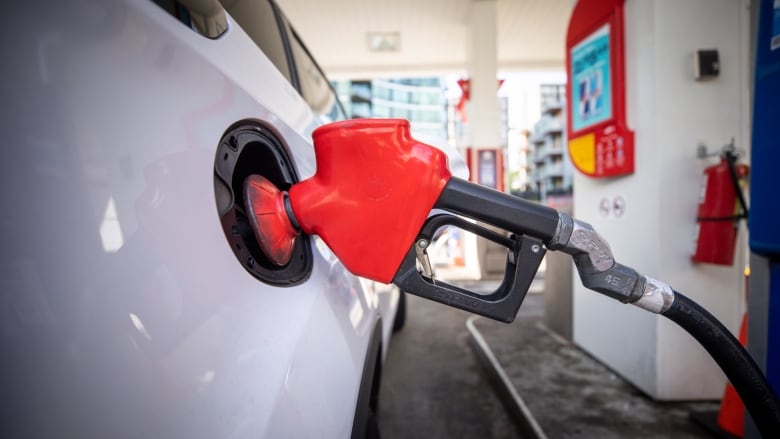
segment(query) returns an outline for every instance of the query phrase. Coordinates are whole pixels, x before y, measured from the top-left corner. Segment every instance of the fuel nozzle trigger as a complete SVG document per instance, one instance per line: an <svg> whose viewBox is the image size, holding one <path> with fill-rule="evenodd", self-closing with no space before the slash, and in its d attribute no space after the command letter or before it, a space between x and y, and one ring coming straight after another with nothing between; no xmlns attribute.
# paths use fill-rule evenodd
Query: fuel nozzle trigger
<svg viewBox="0 0 780 439"><path fill-rule="evenodd" d="M512 322L526 295L546 251L542 241L525 235L506 236L454 215L446 214L438 214L427 219L423 227L403 261L393 281L403 291L447 305L504 322ZM481 294L434 279L431 267L418 269L420 242L431 243L436 231L448 225L476 234L508 249L504 279L493 293Z"/></svg>
<svg viewBox="0 0 780 439"><path fill-rule="evenodd" d="M415 243L414 248L417 261L421 268L420 274L429 279L431 283L435 284L435 277L431 263L427 253L427 248L430 244L430 240L424 237L419 237Z"/></svg>

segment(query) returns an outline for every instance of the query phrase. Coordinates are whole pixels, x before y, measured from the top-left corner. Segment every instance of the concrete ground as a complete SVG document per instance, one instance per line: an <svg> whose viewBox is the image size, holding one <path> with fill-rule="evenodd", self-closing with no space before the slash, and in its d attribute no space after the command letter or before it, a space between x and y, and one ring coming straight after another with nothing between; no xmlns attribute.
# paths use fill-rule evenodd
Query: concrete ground
<svg viewBox="0 0 780 439"><path fill-rule="evenodd" d="M528 294L514 323L507 325L479 317L473 323L490 347L512 383L548 438L710 438L709 433L687 419L690 410L718 410L716 402L682 403L656 403L577 347L548 330L542 323L543 302L541 294ZM460 438L483 437L498 438L521 437L514 420L507 412L470 345L465 323L471 314L408 295L407 326L393 338L386 361L380 397L379 426L383 438ZM485 285L474 284L477 289Z"/></svg>
<svg viewBox="0 0 780 439"><path fill-rule="evenodd" d="M514 424L490 385L470 346L465 321L471 314L407 294L407 307L406 326L392 338L382 374L378 419L381 437L388 439L419 438L517 438L518 434Z"/></svg>

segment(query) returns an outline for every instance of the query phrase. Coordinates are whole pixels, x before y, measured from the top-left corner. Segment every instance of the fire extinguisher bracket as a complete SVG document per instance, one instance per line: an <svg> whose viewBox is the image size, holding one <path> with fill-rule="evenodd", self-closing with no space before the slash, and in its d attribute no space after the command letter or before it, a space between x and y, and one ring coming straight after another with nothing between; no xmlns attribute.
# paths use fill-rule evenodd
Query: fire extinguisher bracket
<svg viewBox="0 0 780 439"><path fill-rule="evenodd" d="M697 223L697 233L695 249L691 259L695 262L722 265L733 265L739 221L748 217L748 208L738 180L750 173L747 165L736 163L738 156L732 139L731 143L723 148L719 153L720 159L719 163L708 167L704 171L701 197L696 219ZM699 157L708 157L705 147L699 146Z"/></svg>

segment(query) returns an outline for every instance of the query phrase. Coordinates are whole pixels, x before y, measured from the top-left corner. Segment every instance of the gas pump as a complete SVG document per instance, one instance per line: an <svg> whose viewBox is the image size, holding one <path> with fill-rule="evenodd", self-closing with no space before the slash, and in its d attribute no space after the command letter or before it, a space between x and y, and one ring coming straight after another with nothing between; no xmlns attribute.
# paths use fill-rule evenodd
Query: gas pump
<svg viewBox="0 0 780 439"><path fill-rule="evenodd" d="M775 391L780 392L780 228L780 205L777 194L778 180L777 165L780 161L780 151L777 133L777 113L780 100L780 0L762 0L751 4L753 29L757 29L754 42L755 59L752 121L751 176L751 210L749 219L751 259L750 293L748 297L748 348L762 367ZM754 432L746 426L746 437L755 437Z"/></svg>
<svg viewBox="0 0 780 439"><path fill-rule="evenodd" d="M245 205L261 248L270 261L282 266L290 261L292 244L300 233L319 235L352 273L377 281L395 284L408 293L504 322L512 322L520 306L546 250L556 250L571 255L585 287L615 299L667 317L691 334L710 354L732 383L765 437L780 431L780 403L756 364L730 332L708 312L670 286L617 262L607 242L588 224L556 210L451 176L444 153L411 137L408 121L397 119L362 119L334 123L320 127L313 134L317 166L316 175L282 192L261 176L250 176L245 183ZM435 278L426 250L435 231L446 224L469 230L508 248L505 279L493 293L484 295L454 286ZM466 221L464 217L492 225L511 233L507 237ZM381 232L381 240L358 239L363 236L375 236ZM430 215L435 208L449 213Z"/></svg>

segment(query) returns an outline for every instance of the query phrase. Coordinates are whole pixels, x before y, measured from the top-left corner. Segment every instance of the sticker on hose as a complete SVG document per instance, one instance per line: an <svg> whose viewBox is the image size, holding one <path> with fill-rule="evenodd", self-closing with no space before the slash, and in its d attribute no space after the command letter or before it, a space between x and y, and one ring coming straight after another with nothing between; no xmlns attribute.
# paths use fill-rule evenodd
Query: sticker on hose
<svg viewBox="0 0 780 439"><path fill-rule="evenodd" d="M780 49L780 0L774 0L772 34L770 44L770 50L774 51L775 50Z"/></svg>

